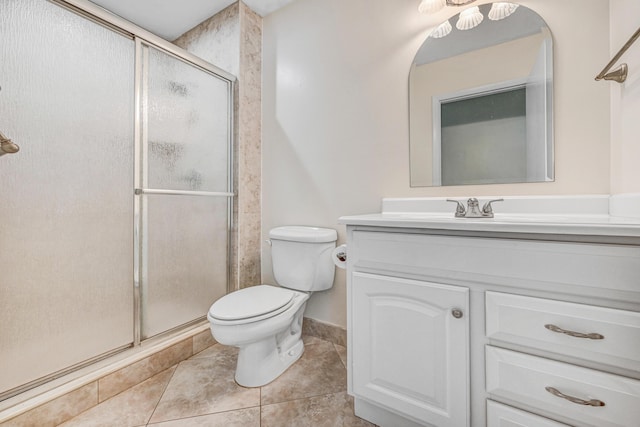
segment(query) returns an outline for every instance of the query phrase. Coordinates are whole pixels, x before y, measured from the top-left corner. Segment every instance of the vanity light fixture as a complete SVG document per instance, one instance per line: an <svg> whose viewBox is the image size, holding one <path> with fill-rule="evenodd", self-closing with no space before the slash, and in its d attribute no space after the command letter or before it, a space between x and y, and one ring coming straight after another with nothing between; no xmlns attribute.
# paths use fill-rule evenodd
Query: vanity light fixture
<svg viewBox="0 0 640 427"><path fill-rule="evenodd" d="M511 15L517 9L519 5L517 4L506 2L494 2L488 14L488 18L495 21L503 19Z"/></svg>
<svg viewBox="0 0 640 427"><path fill-rule="evenodd" d="M484 17L477 6L475 6L464 10L459 14L459 18L456 24L456 28L460 30L468 30L476 27L483 21Z"/></svg>
<svg viewBox="0 0 640 427"><path fill-rule="evenodd" d="M447 20L441 24L431 32L430 36L434 38L440 38L444 37L449 34L452 30L452 26L449 21L450 20Z"/></svg>
<svg viewBox="0 0 640 427"><path fill-rule="evenodd" d="M460 12L456 27L460 30L468 30L476 27L483 21L484 17L478 6L473 6ZM438 12L446 6L463 6L474 2L477 0L422 0L417 10L421 13L429 14ZM491 4L491 8L487 16L490 20L497 21L506 18L515 12L519 5L508 2L495 2ZM449 34L452 29L451 25L448 20L432 31L431 37L436 38L441 38Z"/></svg>
<svg viewBox="0 0 640 427"><path fill-rule="evenodd" d="M418 8L420 13L435 13L441 10L446 6L463 6L474 2L477 0L422 0Z"/></svg>

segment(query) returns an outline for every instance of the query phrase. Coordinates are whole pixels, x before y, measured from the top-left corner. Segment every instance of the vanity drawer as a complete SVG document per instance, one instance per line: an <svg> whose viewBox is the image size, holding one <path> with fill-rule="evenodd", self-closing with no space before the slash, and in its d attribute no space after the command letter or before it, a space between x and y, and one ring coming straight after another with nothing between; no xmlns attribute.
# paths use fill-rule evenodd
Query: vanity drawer
<svg viewBox="0 0 640 427"><path fill-rule="evenodd" d="M637 426L640 419L640 381L508 350L486 346L486 383L487 391L493 398L501 398L524 405L526 407L568 418L580 426L607 427L620 426ZM570 401L568 397L580 399L582 403ZM584 405L586 401L591 401L594 405ZM560 392L566 396L561 397Z"/></svg>
<svg viewBox="0 0 640 427"><path fill-rule="evenodd" d="M487 402L487 427L570 427L567 425L517 409L512 407L489 400Z"/></svg>
<svg viewBox="0 0 640 427"><path fill-rule="evenodd" d="M453 236L365 231L355 230L349 243L350 267L357 271L382 273L392 275L398 273L424 277L429 280L453 284L452 280L462 284L478 283L556 292L561 289L563 293L583 296L616 298L640 302L640 288L637 281L640 276L640 247L608 244L594 244Z"/></svg>
<svg viewBox="0 0 640 427"><path fill-rule="evenodd" d="M530 347L579 358L640 371L640 313L629 311L495 292L486 292L485 298L486 310L486 334L488 338Z"/></svg>

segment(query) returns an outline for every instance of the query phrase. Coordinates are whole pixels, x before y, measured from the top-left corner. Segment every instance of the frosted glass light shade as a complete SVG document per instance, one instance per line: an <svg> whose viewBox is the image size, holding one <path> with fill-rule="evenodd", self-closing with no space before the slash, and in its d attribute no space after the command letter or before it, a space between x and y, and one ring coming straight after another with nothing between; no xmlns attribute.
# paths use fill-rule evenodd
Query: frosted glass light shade
<svg viewBox="0 0 640 427"><path fill-rule="evenodd" d="M450 20L447 20L441 24L436 28L433 30L430 36L433 38L440 38L444 37L449 34L452 30L452 26L449 21Z"/></svg>
<svg viewBox="0 0 640 427"><path fill-rule="evenodd" d="M422 0L417 10L421 13L435 13L439 11L444 8L446 4L446 0Z"/></svg>
<svg viewBox="0 0 640 427"><path fill-rule="evenodd" d="M476 27L482 22L484 18L482 14L477 6L466 9L460 13L459 19L456 24L456 28L460 30L468 30Z"/></svg>
<svg viewBox="0 0 640 427"><path fill-rule="evenodd" d="M503 19L511 15L518 8L517 4L506 2L494 2L488 15L489 19L496 21Z"/></svg>

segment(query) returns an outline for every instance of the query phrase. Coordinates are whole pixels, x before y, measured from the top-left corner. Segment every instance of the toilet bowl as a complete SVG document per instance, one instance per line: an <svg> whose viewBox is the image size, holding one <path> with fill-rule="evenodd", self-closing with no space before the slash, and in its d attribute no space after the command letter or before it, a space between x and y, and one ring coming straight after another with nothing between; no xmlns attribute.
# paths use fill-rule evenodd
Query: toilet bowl
<svg viewBox="0 0 640 427"><path fill-rule="evenodd" d="M274 276L279 286L262 284L235 291L217 300L211 307L207 315L212 335L220 344L239 347L235 378L238 384L247 387L259 387L274 380L303 355L304 345L301 336L304 310L311 293L332 288L335 270L331 255L337 239L336 230L312 227L289 226L275 228L269 232Z"/></svg>

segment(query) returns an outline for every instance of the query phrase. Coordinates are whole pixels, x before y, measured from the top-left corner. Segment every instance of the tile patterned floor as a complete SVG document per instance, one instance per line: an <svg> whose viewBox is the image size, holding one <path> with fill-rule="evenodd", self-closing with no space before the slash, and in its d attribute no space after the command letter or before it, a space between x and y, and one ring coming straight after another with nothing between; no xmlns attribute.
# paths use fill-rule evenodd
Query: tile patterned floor
<svg viewBox="0 0 640 427"><path fill-rule="evenodd" d="M217 344L162 372L130 389L111 398L61 425L65 427L89 427L100 426L135 427L146 426L169 427L288 427L369 427L374 425L354 416L352 398L346 394L346 348L314 337L305 337L305 351L302 358L277 379L271 383L259 388L244 388L237 385L233 379L238 349Z"/></svg>

